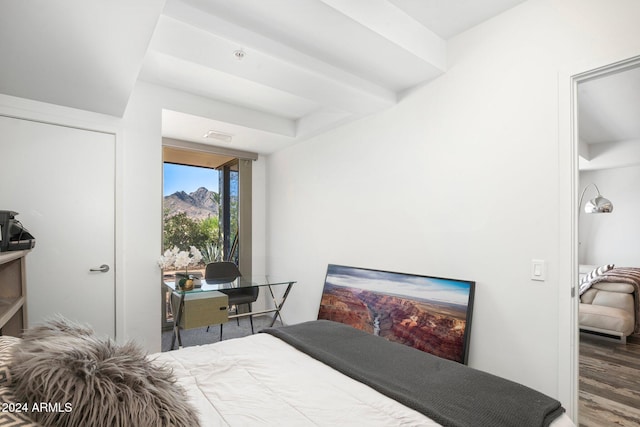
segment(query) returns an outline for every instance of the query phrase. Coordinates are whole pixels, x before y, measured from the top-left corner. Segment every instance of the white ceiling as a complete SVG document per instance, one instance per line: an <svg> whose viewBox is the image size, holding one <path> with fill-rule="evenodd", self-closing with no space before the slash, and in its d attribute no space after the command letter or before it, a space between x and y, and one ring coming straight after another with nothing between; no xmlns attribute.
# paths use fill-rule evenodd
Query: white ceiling
<svg viewBox="0 0 640 427"><path fill-rule="evenodd" d="M578 92L579 108L580 138L588 144L605 143L640 139L640 66L628 70L580 83Z"/></svg>
<svg viewBox="0 0 640 427"><path fill-rule="evenodd" d="M86 110L117 116L122 116L140 69L152 34L163 6L164 0L92 0L2 0L0 6L0 93Z"/></svg>
<svg viewBox="0 0 640 427"><path fill-rule="evenodd" d="M195 117L175 112L165 112L163 134L172 138L203 142L203 136L209 129L234 135L232 143L209 141L215 145L225 145L266 154L341 124L393 106L402 94L446 72L446 39L522 2L522 0L466 0L454 2L443 0L294 0L245 0L231 2L227 0L167 0L145 59L140 78L153 83L204 96L240 107L233 118ZM262 113L260 124L250 118L255 111ZM239 50L244 55L241 60L235 56Z"/></svg>
<svg viewBox="0 0 640 427"><path fill-rule="evenodd" d="M164 111L163 136L267 154L349 121L393 106L402 95L446 72L446 40L524 1L521 0L88 0L3 0L0 4L0 93L122 117L137 78L199 96L203 107L195 116L192 111ZM635 70L581 83L579 90L579 132L583 144L581 165L595 168L612 148L628 154L629 141L640 141L640 71ZM209 129L235 136L231 142L202 138ZM237 59L238 50L245 56Z"/></svg>
<svg viewBox="0 0 640 427"><path fill-rule="evenodd" d="M123 115L135 81L139 79L200 96L214 108L199 117L179 112L165 111L163 136L232 147L266 154L341 124L393 106L404 93L446 72L446 40L451 37L524 1L516 0L106 0L3 0L0 4L0 93L118 116ZM235 135L231 143L202 139L209 129ZM240 61L236 55L239 50L245 55Z"/></svg>
<svg viewBox="0 0 640 427"><path fill-rule="evenodd" d="M578 130L581 147L580 170L602 169L635 165L640 164L640 67L636 66L583 82L578 85Z"/></svg>

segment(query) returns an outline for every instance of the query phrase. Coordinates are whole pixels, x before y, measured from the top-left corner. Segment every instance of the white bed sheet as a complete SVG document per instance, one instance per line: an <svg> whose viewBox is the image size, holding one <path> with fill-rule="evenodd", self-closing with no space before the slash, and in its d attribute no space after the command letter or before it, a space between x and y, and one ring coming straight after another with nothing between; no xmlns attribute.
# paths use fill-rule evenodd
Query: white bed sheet
<svg viewBox="0 0 640 427"><path fill-rule="evenodd" d="M149 357L161 363L166 362L172 366L179 383L187 390L188 398L198 410L202 427L225 426L394 426L439 426L436 422L365 385L350 378L297 350L279 339L267 334L256 334L245 338L228 340L208 345L184 348L180 350L156 354ZM552 427L568 427L574 425L566 415L552 422Z"/></svg>

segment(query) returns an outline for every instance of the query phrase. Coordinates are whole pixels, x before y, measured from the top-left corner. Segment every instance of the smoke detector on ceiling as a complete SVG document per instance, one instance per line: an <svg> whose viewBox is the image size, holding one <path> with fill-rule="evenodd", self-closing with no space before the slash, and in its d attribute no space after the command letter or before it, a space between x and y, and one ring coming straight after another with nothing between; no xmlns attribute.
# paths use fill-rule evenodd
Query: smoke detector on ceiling
<svg viewBox="0 0 640 427"><path fill-rule="evenodd" d="M205 134L202 136L205 138L213 139L225 142L231 142L233 137L233 135L213 130L210 130Z"/></svg>
<svg viewBox="0 0 640 427"><path fill-rule="evenodd" d="M240 61L241 60L246 56L246 54L243 49L238 49L233 52L234 57L238 60Z"/></svg>

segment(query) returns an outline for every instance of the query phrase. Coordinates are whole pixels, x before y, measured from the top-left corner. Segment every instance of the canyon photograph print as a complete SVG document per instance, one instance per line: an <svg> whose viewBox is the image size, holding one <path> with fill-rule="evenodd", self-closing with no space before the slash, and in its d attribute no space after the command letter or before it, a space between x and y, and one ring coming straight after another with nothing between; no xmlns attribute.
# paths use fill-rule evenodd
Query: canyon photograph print
<svg viewBox="0 0 640 427"><path fill-rule="evenodd" d="M359 329L440 357L466 364L468 355L468 349L475 282L383 271L329 264L317 319L324 319L348 324Z"/></svg>

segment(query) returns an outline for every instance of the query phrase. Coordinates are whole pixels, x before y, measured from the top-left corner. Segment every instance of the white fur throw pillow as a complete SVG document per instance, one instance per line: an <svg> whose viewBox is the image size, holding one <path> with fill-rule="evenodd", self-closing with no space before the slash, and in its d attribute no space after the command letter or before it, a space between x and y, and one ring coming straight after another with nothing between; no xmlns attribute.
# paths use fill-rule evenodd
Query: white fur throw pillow
<svg viewBox="0 0 640 427"><path fill-rule="evenodd" d="M609 265L604 265L597 268L593 270L580 279L579 286L579 294L580 296L590 288L594 280L600 276L601 276L606 272L614 268L614 264L607 264Z"/></svg>
<svg viewBox="0 0 640 427"><path fill-rule="evenodd" d="M118 345L109 339L97 337L90 328L58 318L24 332L22 341L13 348L13 358L10 366L15 394L18 401L27 403L29 408L42 409L29 411L31 418L45 426L199 426L195 409L187 402L185 392L175 381L171 369L152 364L142 349L133 343Z"/></svg>
<svg viewBox="0 0 640 427"><path fill-rule="evenodd" d="M0 336L0 403L2 410L0 413L0 426L33 427L41 427L39 424L32 421L26 412L21 412L23 406L17 405L18 402L11 387L11 375L9 369L13 347L20 342L20 338L9 336Z"/></svg>

